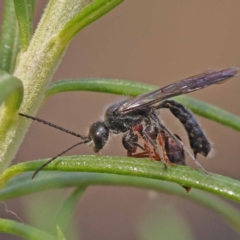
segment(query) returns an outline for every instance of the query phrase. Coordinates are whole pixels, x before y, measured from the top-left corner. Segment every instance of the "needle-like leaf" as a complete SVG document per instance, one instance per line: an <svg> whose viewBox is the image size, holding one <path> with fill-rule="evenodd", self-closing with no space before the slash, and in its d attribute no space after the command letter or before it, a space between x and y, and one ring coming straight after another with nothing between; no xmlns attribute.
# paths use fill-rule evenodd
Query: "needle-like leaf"
<svg viewBox="0 0 240 240"><path fill-rule="evenodd" d="M207 174L199 170L193 169L189 167L176 165L173 167L168 167L167 171L161 162L154 161L150 161L147 159L141 159L121 157L91 156L78 156L60 157L44 168L44 170L56 171L75 172L75 171L86 172L108 173L129 176L142 177L167 181L172 182L213 193L235 201L240 202L240 182L237 180L211 173ZM23 172L34 171L47 161L45 159L40 161L26 162L11 166L11 167L4 171L0 178L0 185L2 189L8 181L13 177Z"/></svg>
<svg viewBox="0 0 240 240"><path fill-rule="evenodd" d="M73 216L74 209L76 205L80 200L80 199L85 192L86 191L86 187L84 186L85 187L79 186L81 187L78 187L66 198L57 214L55 218L55 222L57 226L59 226L61 230L66 236L74 234L73 233L73 228L69 227L72 225L70 224Z"/></svg>

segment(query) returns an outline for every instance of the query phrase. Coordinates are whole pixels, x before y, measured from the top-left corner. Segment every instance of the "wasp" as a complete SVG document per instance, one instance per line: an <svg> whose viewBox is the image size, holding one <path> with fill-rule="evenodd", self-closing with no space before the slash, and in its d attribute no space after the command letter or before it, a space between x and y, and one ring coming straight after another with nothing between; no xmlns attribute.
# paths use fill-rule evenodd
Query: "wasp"
<svg viewBox="0 0 240 240"><path fill-rule="evenodd" d="M33 178L41 170L55 159L75 147L82 144L89 144L95 153L99 152L105 145L109 138L110 133L115 134L125 133L123 137L123 146L130 152L139 147L145 151L147 150L138 143L139 135L148 142L155 152L155 159L159 157L166 167L168 165L160 144L159 145L151 134L157 134L157 136L166 136L165 143L165 151L168 155L169 162L185 162L180 155L187 153L199 168L204 169L196 159L197 154L202 154L205 158L211 152L211 144L197 120L191 112L183 105L169 98L176 96L186 94L202 89L214 84L222 83L226 80L237 75L240 69L236 67L231 67L220 70L209 70L200 74L175 82L159 89L142 94L134 98L130 98L110 105L105 112L103 120L91 124L87 135L82 135L71 131L41 119L21 113L18 115L43 123L80 138L82 141L75 144L46 162L33 174ZM159 113L162 108L167 108L181 123L184 127L187 133L190 145L193 153L185 146L177 135L175 135L164 125L159 117ZM177 155L172 154L170 149L177 145L180 149ZM149 157L151 151L147 151Z"/></svg>

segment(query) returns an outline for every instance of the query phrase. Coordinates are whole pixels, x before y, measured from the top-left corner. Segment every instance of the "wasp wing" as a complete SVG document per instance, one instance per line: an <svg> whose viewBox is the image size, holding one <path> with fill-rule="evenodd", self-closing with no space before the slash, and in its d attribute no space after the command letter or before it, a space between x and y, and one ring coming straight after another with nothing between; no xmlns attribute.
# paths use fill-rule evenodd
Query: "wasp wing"
<svg viewBox="0 0 240 240"><path fill-rule="evenodd" d="M187 78L171 84L159 89L146 93L140 95L134 98L129 100L118 109L119 114L125 114L133 110L143 106L148 106L153 105L165 99L180 95L189 93L209 86L215 84L221 83L226 80L238 74L239 68L235 67L231 67L219 71L213 70L209 70L203 73Z"/></svg>

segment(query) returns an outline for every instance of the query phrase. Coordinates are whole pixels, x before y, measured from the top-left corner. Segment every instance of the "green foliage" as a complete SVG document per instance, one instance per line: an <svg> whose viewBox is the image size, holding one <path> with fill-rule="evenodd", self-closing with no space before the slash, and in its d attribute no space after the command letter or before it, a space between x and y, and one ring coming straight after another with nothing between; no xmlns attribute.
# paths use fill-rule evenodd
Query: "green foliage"
<svg viewBox="0 0 240 240"><path fill-rule="evenodd" d="M13 73L15 65L17 55L19 51L20 42L19 39L19 34L18 25L16 19L15 9L14 7L13 0L5 0L4 16L3 21L1 33L0 46L0 69L1 69L9 73Z"/></svg>
<svg viewBox="0 0 240 240"><path fill-rule="evenodd" d="M240 202L240 181L212 173L207 174L199 170L193 169L189 167L176 165L176 166L165 168L163 164L156 161L150 161L147 159L138 159L125 157L93 156L89 155L85 156L78 156L60 157L44 168L43 170L73 172L77 171L84 172L108 173L129 176L142 177L168 181L195 188L203 190L220 195L235 201ZM38 169L47 160L41 160L39 161L26 162L14 165L6 170L0 177L1 188L13 177L21 173Z"/></svg>
<svg viewBox="0 0 240 240"><path fill-rule="evenodd" d="M7 73L2 70L0 70L0 104L1 104L6 100L9 102L8 98L13 98L12 95L16 95L16 97L10 106L8 103L5 103L6 107L11 108L12 111L16 113L16 112L19 108L21 104L23 96L23 86L21 80L20 80L13 76Z"/></svg>
<svg viewBox="0 0 240 240"><path fill-rule="evenodd" d="M0 232L9 233L27 239L67 239L68 235L67 230L76 205L88 186L93 185L120 185L151 189L180 196L199 203L218 213L238 232L240 228L240 213L228 204L214 197L198 191L187 195L182 185L202 190L240 202L240 184L237 180L214 174L208 174L183 166L176 166L165 169L162 163L139 159L117 157L81 156L61 157L46 167L43 172L32 181L29 174L24 172L34 171L42 165L46 160L21 163L8 168L27 131L30 121L17 116L18 111L32 115L36 114L41 105L53 94L69 91L92 91L134 96L155 89L155 86L134 82L115 79L69 79L50 84L52 77L68 46L73 37L85 27L104 15L120 4L124 0L95 0L91 1L85 0L58 1L50 0L35 32L33 34L33 19L35 0L6 0L0 43L0 157L0 172L4 172L0 177L0 200L4 200L43 191L49 189L75 187L74 191L67 197L55 218L53 225L55 236L27 225L4 219L0 219ZM188 107L195 113L240 131L240 118L218 107L184 96L174 98ZM143 228L142 236L150 240L148 231ZM54 172L50 174L44 171L65 171L64 175ZM180 231L186 227L182 226L174 230L180 234L185 235ZM177 220L168 212L169 222ZM155 227L156 239L159 234ZM88 173L75 173L79 171Z"/></svg>
<svg viewBox="0 0 240 240"><path fill-rule="evenodd" d="M7 136L8 131L11 127L13 125L17 123L18 117L18 110L22 102L23 96L23 86L21 81L17 78L13 76L2 70L0 70L0 104L2 104L1 109L0 107L1 112L0 119L0 152L3 152L6 147L5 143ZM5 163L3 162L1 157L0 162L1 163L3 167Z"/></svg>
<svg viewBox="0 0 240 240"><path fill-rule="evenodd" d="M14 0L14 2L15 10L19 28L21 43L21 47L23 52L25 52L27 49L29 45L33 32L33 19L35 4L35 0L24 0L20 1L18 0Z"/></svg>
<svg viewBox="0 0 240 240"><path fill-rule="evenodd" d="M4 233L8 233L14 235L15 235L24 239L35 240L40 240L44 239L49 240L53 240L56 238L38 229L32 227L25 224L16 222L16 221L4 219L0 219L0 232Z"/></svg>
<svg viewBox="0 0 240 240"><path fill-rule="evenodd" d="M96 0L87 6L77 15L68 22L59 33L59 38L62 42L66 44L80 31L85 27L99 18L105 14L110 11L123 1L124 0L113 0L109 1L103 0Z"/></svg>
<svg viewBox="0 0 240 240"><path fill-rule="evenodd" d="M33 182L31 179L32 172L26 173L13 178L8 182L5 188L0 191L0 200L4 201L5 200L27 195L52 189L57 189L75 187L84 189L85 187L93 185L99 185L126 186L133 187L156 190L158 192L177 196L197 203L204 206L217 213L236 231L240 233L240 214L238 210L222 200L218 198L199 190L192 190L188 195L186 192L180 185L175 184L165 181L161 181L148 178L128 176L124 175L123 176L114 174L92 173L78 173L64 172L64 175L60 172L51 172L43 172L36 177ZM16 173L15 171L12 176Z"/></svg>
<svg viewBox="0 0 240 240"><path fill-rule="evenodd" d="M66 236L71 235L71 229L70 225L75 206L76 206L79 201L79 200L85 192L86 191L86 187L79 186L81 187L78 187L71 193L63 203L60 209L55 218L55 222L57 226L61 229L61 231L65 233Z"/></svg>

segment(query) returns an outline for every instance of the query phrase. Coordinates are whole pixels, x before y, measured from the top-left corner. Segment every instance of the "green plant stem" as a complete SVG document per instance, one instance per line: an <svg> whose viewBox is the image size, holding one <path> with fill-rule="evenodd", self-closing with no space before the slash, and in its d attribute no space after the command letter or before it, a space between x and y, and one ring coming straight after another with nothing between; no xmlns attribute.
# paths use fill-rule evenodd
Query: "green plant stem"
<svg viewBox="0 0 240 240"><path fill-rule="evenodd" d="M177 196L196 202L220 214L229 224L232 227L240 234L240 214L234 207L222 200L207 193L193 189L188 194L181 186L168 182L140 177L126 176L122 176L114 174L92 173L69 173L65 172L64 174L60 172L42 172L33 180L31 180L32 173L25 173L10 180L6 187L0 191L0 200L4 200L26 195L46 190L58 188L65 188L76 187L83 188L92 185L100 185L123 186L143 188L155 190L160 192Z"/></svg>
<svg viewBox="0 0 240 240"><path fill-rule="evenodd" d="M184 166L176 166L165 169L162 163L155 161L149 161L149 159L141 159L117 157L95 156L79 156L61 157L45 167L44 170L50 170L71 172L74 171L88 172L111 173L121 175L143 177L174 182L182 185L207 191L227 198L236 201L240 202L240 182L236 180L211 173L212 174L206 174L200 171ZM13 177L21 173L29 171L34 171L40 167L46 161L32 161L34 162L21 163L8 168L0 177L1 189Z"/></svg>
<svg viewBox="0 0 240 240"><path fill-rule="evenodd" d="M129 96L137 96L140 94L157 89L158 87L156 86L130 81L115 79L94 79L68 79L59 81L52 83L46 92L46 99L52 95L63 92L74 91L85 91L102 92L115 94ZM179 97L172 98L185 105L195 113L199 115L217 122L221 124L232 128L240 132L240 117L237 116L220 108L202 101L197 100L186 96L179 96Z"/></svg>
<svg viewBox="0 0 240 240"><path fill-rule="evenodd" d="M0 232L18 236L19 237L30 240L54 240L55 238L47 233L32 227L25 224L16 222L16 221L5 219L0 219Z"/></svg>

